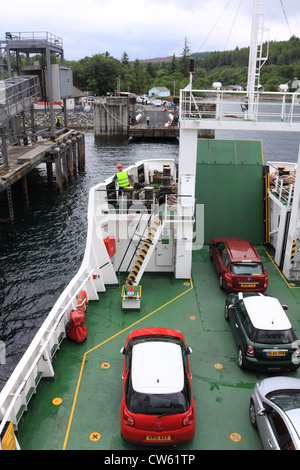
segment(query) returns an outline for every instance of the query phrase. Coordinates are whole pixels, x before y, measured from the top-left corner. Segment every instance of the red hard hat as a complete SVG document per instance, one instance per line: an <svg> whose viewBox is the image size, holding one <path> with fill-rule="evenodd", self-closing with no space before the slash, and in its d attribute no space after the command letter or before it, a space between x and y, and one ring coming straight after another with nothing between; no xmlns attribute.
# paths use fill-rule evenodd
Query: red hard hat
<svg viewBox="0 0 300 470"><path fill-rule="evenodd" d="M118 164L117 167L118 168L123 168L123 165L122 164Z"/></svg>

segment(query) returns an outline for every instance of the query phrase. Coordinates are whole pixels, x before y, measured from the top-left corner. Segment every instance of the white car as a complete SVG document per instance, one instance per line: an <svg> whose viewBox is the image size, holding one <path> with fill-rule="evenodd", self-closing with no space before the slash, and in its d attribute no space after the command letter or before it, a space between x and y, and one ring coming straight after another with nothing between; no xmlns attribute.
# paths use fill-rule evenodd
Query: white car
<svg viewBox="0 0 300 470"><path fill-rule="evenodd" d="M253 427L259 431L263 445L266 450L300 450L300 379L291 377L278 377L267 378L256 383L250 399L249 412L250 421Z"/></svg>

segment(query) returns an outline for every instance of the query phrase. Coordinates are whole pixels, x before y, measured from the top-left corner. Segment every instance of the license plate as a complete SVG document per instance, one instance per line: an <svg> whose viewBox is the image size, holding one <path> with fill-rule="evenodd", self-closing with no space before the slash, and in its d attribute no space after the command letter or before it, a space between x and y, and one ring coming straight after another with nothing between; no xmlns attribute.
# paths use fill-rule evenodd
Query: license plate
<svg viewBox="0 0 300 470"><path fill-rule="evenodd" d="M284 351L269 351L267 353L266 351L266 355L269 357L280 356L285 356L286 354L286 352Z"/></svg>
<svg viewBox="0 0 300 470"><path fill-rule="evenodd" d="M250 288L248 287L252 288L256 287L256 284L241 284L241 287L243 287Z"/></svg>
<svg viewBox="0 0 300 470"><path fill-rule="evenodd" d="M149 441L171 441L171 439L172 439L170 435L165 435L167 436L146 436L146 440Z"/></svg>

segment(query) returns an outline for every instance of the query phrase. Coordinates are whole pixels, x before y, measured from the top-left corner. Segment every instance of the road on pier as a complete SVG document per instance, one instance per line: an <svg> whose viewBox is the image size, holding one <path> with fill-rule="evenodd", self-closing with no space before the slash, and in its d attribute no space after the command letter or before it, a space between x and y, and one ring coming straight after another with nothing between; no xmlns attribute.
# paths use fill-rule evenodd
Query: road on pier
<svg viewBox="0 0 300 470"><path fill-rule="evenodd" d="M177 138L179 134L178 127L173 125L169 125L167 114L164 106L158 107L160 108L149 105L143 107L143 116L137 124L130 126L129 132L129 136L133 138ZM147 115L149 118L149 124L147 124Z"/></svg>
<svg viewBox="0 0 300 470"><path fill-rule="evenodd" d="M149 122L149 127L162 127L168 122L167 117L166 111L164 111L165 107L155 108L152 106L146 105L148 106L144 106L144 115L139 124L143 126L147 126L147 117L148 115L150 119Z"/></svg>

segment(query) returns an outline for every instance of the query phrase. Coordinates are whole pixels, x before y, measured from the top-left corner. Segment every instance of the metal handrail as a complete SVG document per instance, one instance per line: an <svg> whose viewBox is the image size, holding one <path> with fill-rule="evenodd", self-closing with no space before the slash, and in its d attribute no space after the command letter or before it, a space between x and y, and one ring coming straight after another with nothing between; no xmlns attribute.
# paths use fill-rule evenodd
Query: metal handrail
<svg viewBox="0 0 300 470"><path fill-rule="evenodd" d="M291 182L286 181L286 180L282 175L281 177L277 171L276 171L275 178L270 181L270 187L271 193L273 193L277 194L280 200L282 200L289 205L290 205L293 199L294 188L294 184ZM276 170L277 170L278 169L269 164L272 167Z"/></svg>
<svg viewBox="0 0 300 470"><path fill-rule="evenodd" d="M7 32L5 33L5 37L7 41L31 41L40 43L41 41L45 41L55 45L61 47L63 46L63 42L62 38L46 31L36 31L34 32Z"/></svg>
<svg viewBox="0 0 300 470"><path fill-rule="evenodd" d="M79 285L70 298L68 292L63 300L62 298L62 303L66 302L65 304L57 308L57 315L53 322L50 329L46 331L46 335L40 339L40 347L35 356L28 370L17 386L16 391L10 394L12 399L5 411L4 415L1 419L0 428L0 435L7 421L12 421L11 414L17 401L20 397L27 383L34 372L35 368L45 352L50 342L51 338L55 332L60 322L74 303L80 291L86 288L86 284L92 277L94 270L89 271L83 280L78 279ZM60 312L59 309L63 309ZM36 338L38 337L38 331Z"/></svg>
<svg viewBox="0 0 300 470"><path fill-rule="evenodd" d="M247 111L247 91L218 90L204 89L205 90L196 89L194 90L181 90L180 109L180 120L209 118L213 120L238 119L258 121L277 121L289 123L300 123L300 108L296 109L300 102L300 92L259 92L255 97L255 111L251 117ZM214 105L216 109L213 117L211 110L201 109L201 105ZM279 109L273 109L276 105ZM268 110L263 109L268 106Z"/></svg>
<svg viewBox="0 0 300 470"><path fill-rule="evenodd" d="M40 94L40 86L38 76L28 76L26 77L17 77L9 78L1 82L0 93L0 126L5 125L10 118L29 108L34 104L33 102Z"/></svg>

